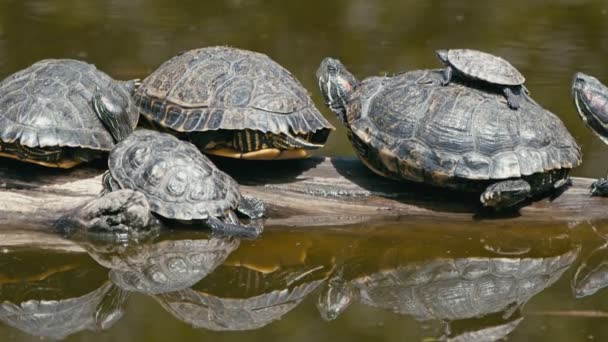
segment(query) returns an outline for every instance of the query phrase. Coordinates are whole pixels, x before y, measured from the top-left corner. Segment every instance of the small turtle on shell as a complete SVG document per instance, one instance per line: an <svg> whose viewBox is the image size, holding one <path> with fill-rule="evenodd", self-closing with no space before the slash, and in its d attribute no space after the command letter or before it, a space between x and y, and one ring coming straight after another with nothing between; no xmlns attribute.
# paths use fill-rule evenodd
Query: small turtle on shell
<svg viewBox="0 0 608 342"><path fill-rule="evenodd" d="M154 126L191 141L206 153L240 159L294 159L308 156L308 150L321 148L333 127L317 110L307 92L289 72L267 56L259 53L227 47L208 47L179 54L166 62L144 80L134 96L139 113Z"/></svg>
<svg viewBox="0 0 608 342"><path fill-rule="evenodd" d="M240 235L248 237L255 237L260 234L260 228L254 227L242 226L235 214L235 210L252 218L260 218L264 212L263 202L250 198L243 198L240 193L238 183L225 173L220 170L192 144L182 141L171 135L148 130L137 130L120 143L111 151L108 162L109 170L103 176L104 188L106 192L122 189L129 189L145 193L152 212L164 218L186 222L195 221L204 221L211 229L231 235Z"/></svg>
<svg viewBox="0 0 608 342"><path fill-rule="evenodd" d="M444 70L444 79L441 85L446 85L450 83L455 74L465 79L470 79L476 81L481 81L487 84L500 87L506 98L508 106L512 109L516 110L521 106L522 97L527 96L528 92L524 85L525 79L523 75L513 66L507 61L500 57L496 56L480 51L468 49L451 49L447 50L437 50L436 54L439 59L446 67Z"/></svg>
<svg viewBox="0 0 608 342"><path fill-rule="evenodd" d="M574 78L572 88L574 102L580 117L585 123L604 143L608 144L608 87L604 86L598 79L583 73L577 73ZM601 178L592 184L591 189L592 195L601 196L608 196L608 178Z"/></svg>
<svg viewBox="0 0 608 342"><path fill-rule="evenodd" d="M116 142L123 139L132 132L138 121L138 116L131 98L137 81L120 82L113 79L90 64L70 59L49 59L40 61L4 79L0 84L0 156L21 160L49 167L69 168L84 162L90 161L111 150Z"/></svg>
<svg viewBox="0 0 608 342"><path fill-rule="evenodd" d="M499 95L454 83L441 87L442 71L412 71L388 77L372 77L360 82L336 59L325 58L317 73L320 87L326 102L346 126L349 138L363 163L375 173L393 179L414 181L464 191L481 193L480 199L484 206L500 209L514 206L528 198L549 193L568 183L570 169L581 163L581 150L558 117L530 101L523 102L520 111L510 110L501 104Z"/></svg>

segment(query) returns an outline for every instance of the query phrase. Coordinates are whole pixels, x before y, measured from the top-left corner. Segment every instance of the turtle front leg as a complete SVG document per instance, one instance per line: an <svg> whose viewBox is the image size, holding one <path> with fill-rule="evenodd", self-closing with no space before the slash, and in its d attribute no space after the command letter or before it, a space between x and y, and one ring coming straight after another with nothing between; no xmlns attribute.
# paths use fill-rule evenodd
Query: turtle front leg
<svg viewBox="0 0 608 342"><path fill-rule="evenodd" d="M245 238L251 238L255 239L261 234L262 230L260 227L248 226L241 225L236 216L233 212L229 212L227 216L223 220L213 217L209 217L206 221L207 225L211 228L213 232L220 233L220 234L233 236Z"/></svg>
<svg viewBox="0 0 608 342"><path fill-rule="evenodd" d="M522 97L522 93L521 89L517 90L513 90L515 89L510 87L505 87L503 90L504 96L506 97L509 108L516 110L521 106Z"/></svg>
<svg viewBox="0 0 608 342"><path fill-rule="evenodd" d="M255 219L261 218L265 212L265 206L264 202L256 198L243 196L239 205L237 209L237 212L248 217L248 218Z"/></svg>
<svg viewBox="0 0 608 342"><path fill-rule="evenodd" d="M608 179L604 178L600 178L591 185L590 190L592 196L597 196L608 197Z"/></svg>
<svg viewBox="0 0 608 342"><path fill-rule="evenodd" d="M441 85L444 86L448 85L451 82L453 74L453 70L451 66L447 66L443 71L443 80L441 81Z"/></svg>
<svg viewBox="0 0 608 342"><path fill-rule="evenodd" d="M530 184L522 179L516 180L508 180L495 183L487 187L485 191L481 194L480 199L481 203L486 207L491 207L497 210L501 210L507 208L515 206L517 204L522 202L528 198L531 193L531 188Z"/></svg>

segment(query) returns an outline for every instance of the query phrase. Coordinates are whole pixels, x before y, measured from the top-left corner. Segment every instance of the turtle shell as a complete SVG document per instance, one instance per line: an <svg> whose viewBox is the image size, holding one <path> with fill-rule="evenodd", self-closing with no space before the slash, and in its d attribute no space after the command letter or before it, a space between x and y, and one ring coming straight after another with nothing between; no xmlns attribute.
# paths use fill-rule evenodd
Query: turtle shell
<svg viewBox="0 0 608 342"><path fill-rule="evenodd" d="M227 47L209 47L189 51L174 57L162 65L143 81L134 98L140 114L151 121L178 132L192 132L214 130L237 130L248 129L277 134L284 133L304 134L320 130L333 128L315 107L308 93L290 73L267 56L259 53Z"/></svg>
<svg viewBox="0 0 608 342"><path fill-rule="evenodd" d="M495 84L510 86L522 85L525 81L524 76L512 65L507 61L500 57L476 50L464 49L453 49L448 51L448 62L456 69L462 73L470 77Z"/></svg>
<svg viewBox="0 0 608 342"><path fill-rule="evenodd" d="M110 154L108 163L111 176L120 187L141 191L146 195L150 204L151 211L167 218L187 221L192 220L203 220L209 217L223 217L226 211L237 207L241 198L238 185L232 178L220 170L192 144L180 140L170 135L148 130L138 130L117 145Z"/></svg>
<svg viewBox="0 0 608 342"><path fill-rule="evenodd" d="M440 70L421 70L404 73L391 77L377 77L366 79L356 90L347 107L348 120L352 131L351 140L369 147L369 153L392 174L399 178L453 187L462 187L457 180L493 180L514 178L561 169L569 169L581 164L581 149L557 116L532 102L525 102L519 111L510 110L504 103L504 97L453 83L441 87L442 74ZM369 162L369 155L360 157Z"/></svg>
<svg viewBox="0 0 608 342"><path fill-rule="evenodd" d="M0 84L0 140L6 143L15 143L29 147L50 147L54 146L86 148L94 150L109 151L114 147L114 140L97 116L92 106L93 94L98 87L103 95L129 107L130 121L133 127L137 125L138 117L128 89L122 82L115 80L90 64L70 59L49 59L40 61L4 79Z"/></svg>

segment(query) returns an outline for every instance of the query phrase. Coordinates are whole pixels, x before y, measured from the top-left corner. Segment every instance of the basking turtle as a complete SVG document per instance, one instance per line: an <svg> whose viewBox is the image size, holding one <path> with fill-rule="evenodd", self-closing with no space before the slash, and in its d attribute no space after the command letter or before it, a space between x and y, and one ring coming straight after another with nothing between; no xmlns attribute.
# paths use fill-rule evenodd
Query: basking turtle
<svg viewBox="0 0 608 342"><path fill-rule="evenodd" d="M436 54L440 61L445 65L443 85L449 84L454 76L459 76L465 79L470 79L476 81L481 81L488 85L500 87L506 98L508 106L515 110L519 108L523 97L527 96L528 92L524 85L525 79L521 73L507 61L500 57L476 50L466 49L451 49L449 50L437 50Z"/></svg>
<svg viewBox="0 0 608 342"><path fill-rule="evenodd" d="M182 221L204 221L212 229L226 233L254 237L261 233L258 228L241 226L234 212L236 210L252 218L260 218L264 213L263 203L257 200L242 197L237 182L220 170L192 144L182 141L171 135L148 130L139 130L134 132L121 142L111 151L108 162L109 170L103 175L104 190L109 192L121 189L130 189L145 193L152 212L164 218Z"/></svg>
<svg viewBox="0 0 608 342"><path fill-rule="evenodd" d="M573 96L575 105L581 118L585 123L604 143L608 144L608 88L601 83L598 79L583 73L577 73L574 78L572 88ZM608 178L601 178L591 185L591 191L592 195L603 196L608 196Z"/></svg>
<svg viewBox="0 0 608 342"><path fill-rule="evenodd" d="M206 153L234 158L253 159L289 159L306 157L309 150L322 147L333 128L317 110L307 92L289 72L265 55L259 53L227 47L209 47L182 53L166 62L144 80L134 97L139 113L153 125L191 141Z"/></svg>
<svg viewBox="0 0 608 342"><path fill-rule="evenodd" d="M130 98L135 88L135 81L124 82L116 81L90 64L79 61L66 59L50 59L40 61L4 79L0 84L0 156L18 159L50 167L70 168L82 162L89 161L112 149L115 143L125 138L137 125L138 115Z"/></svg>
<svg viewBox="0 0 608 342"><path fill-rule="evenodd" d="M437 70L408 72L388 77L372 77L360 82L336 59L325 58L317 73L320 88L328 105L347 127L349 138L363 163L377 174L399 180L408 180L465 191L482 193L480 199L484 206L500 209L513 206L531 197L548 193L568 183L570 169L581 163L581 150L557 116L530 101L525 101L517 112L500 105L500 96L456 83L441 87L443 72Z"/></svg>

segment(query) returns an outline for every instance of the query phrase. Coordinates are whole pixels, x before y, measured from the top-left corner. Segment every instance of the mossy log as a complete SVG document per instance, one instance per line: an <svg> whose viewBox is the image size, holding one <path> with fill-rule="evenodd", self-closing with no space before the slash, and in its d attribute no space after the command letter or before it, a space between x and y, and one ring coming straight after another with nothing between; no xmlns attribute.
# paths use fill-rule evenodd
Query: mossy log
<svg viewBox="0 0 608 342"><path fill-rule="evenodd" d="M573 177L571 186L552 197L529 202L517 211L506 214L497 214L486 210L479 205L478 195L462 193L406 182L397 182L382 178L370 172L356 158L332 158L316 157L311 159L296 161L257 162L232 160L216 160L218 166L230 174L241 183L243 194L263 199L268 208L266 226L284 226L301 227L342 225L389 218L431 220L435 221L482 222L505 224L515 222L573 223L590 220L602 220L608 218L608 198L590 197L589 187L593 180ZM0 227L16 228L49 226L53 221L98 195L101 189L101 173L105 170L102 162L69 170L50 169L4 159L0 167Z"/></svg>

